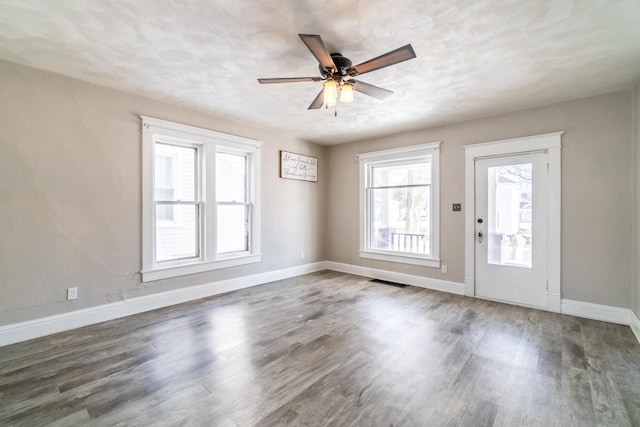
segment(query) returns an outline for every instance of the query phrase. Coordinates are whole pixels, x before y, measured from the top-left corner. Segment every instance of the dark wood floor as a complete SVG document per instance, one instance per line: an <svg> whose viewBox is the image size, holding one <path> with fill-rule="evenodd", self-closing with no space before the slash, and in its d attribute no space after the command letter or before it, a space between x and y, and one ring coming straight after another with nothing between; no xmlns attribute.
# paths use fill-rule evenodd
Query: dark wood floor
<svg viewBox="0 0 640 427"><path fill-rule="evenodd" d="M334 425L377 426L531 426L640 426L640 346L628 327L570 317L411 287L402 288L375 283L364 278L332 272L320 272L109 322L6 347L0 348L0 426L76 425L169 426L195 425L218 426Z"/></svg>

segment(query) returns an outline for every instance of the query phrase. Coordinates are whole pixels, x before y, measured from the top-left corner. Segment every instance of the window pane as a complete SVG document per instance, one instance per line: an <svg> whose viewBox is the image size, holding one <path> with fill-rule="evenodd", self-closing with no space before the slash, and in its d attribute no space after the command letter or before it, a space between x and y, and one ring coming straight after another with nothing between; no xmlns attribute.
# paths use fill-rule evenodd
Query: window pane
<svg viewBox="0 0 640 427"><path fill-rule="evenodd" d="M371 187L397 186L404 185L431 184L431 157L429 157L420 163L375 166L371 167L372 177Z"/></svg>
<svg viewBox="0 0 640 427"><path fill-rule="evenodd" d="M247 165L246 156L218 152L216 155L216 195L217 201L228 202L246 202L247 192Z"/></svg>
<svg viewBox="0 0 640 427"><path fill-rule="evenodd" d="M174 188L170 188L156 187L156 200L161 201L173 201L174 199L174 192L175 192Z"/></svg>
<svg viewBox="0 0 640 427"><path fill-rule="evenodd" d="M532 268L532 209L533 205L532 194L532 163L512 165L488 168L489 198L488 239L488 260L490 264L514 266Z"/></svg>
<svg viewBox="0 0 640 427"><path fill-rule="evenodd" d="M218 205L217 210L217 249L218 253L240 252L248 250L248 205Z"/></svg>
<svg viewBox="0 0 640 427"><path fill-rule="evenodd" d="M174 156L169 155L156 154L156 168L155 181L157 187L173 187L174 175Z"/></svg>
<svg viewBox="0 0 640 427"><path fill-rule="evenodd" d="M420 186L410 188L404 187L389 189L370 189L371 224L369 240L371 249L405 252L426 255L430 254L431 242L430 226L431 222L430 213L430 186Z"/></svg>
<svg viewBox="0 0 640 427"><path fill-rule="evenodd" d="M193 147L180 146L162 143L155 143L155 178L154 182L155 190L155 200L170 201L196 201L197 187L197 168L196 164L197 154L197 149Z"/></svg>
<svg viewBox="0 0 640 427"><path fill-rule="evenodd" d="M187 258L195 258L199 257L199 226L198 205L164 205L156 205L156 258L158 262ZM170 226L162 226L161 221L167 210L171 210L174 217L174 223Z"/></svg>
<svg viewBox="0 0 640 427"><path fill-rule="evenodd" d="M175 220L175 210L173 206L167 205L157 205L156 208L157 218L158 222L162 221L164 222L168 221L173 223Z"/></svg>

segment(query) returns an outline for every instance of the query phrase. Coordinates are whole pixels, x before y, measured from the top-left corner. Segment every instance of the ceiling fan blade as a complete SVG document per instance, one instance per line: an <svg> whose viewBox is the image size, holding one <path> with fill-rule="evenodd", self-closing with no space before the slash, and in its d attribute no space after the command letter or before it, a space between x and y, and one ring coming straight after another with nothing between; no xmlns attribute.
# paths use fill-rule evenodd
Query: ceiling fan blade
<svg viewBox="0 0 640 427"><path fill-rule="evenodd" d="M314 82L324 80L320 77L292 77L290 78L257 78L258 82L262 84L282 83L305 82L309 82L313 81Z"/></svg>
<svg viewBox="0 0 640 427"><path fill-rule="evenodd" d="M336 68L334 62L326 48L320 36L318 35L298 34L301 39L314 56L318 61L323 68L330 70L335 70Z"/></svg>
<svg viewBox="0 0 640 427"><path fill-rule="evenodd" d="M349 69L349 75L360 75L369 72L392 65L417 57L410 43L404 46L362 63L354 66Z"/></svg>
<svg viewBox="0 0 640 427"><path fill-rule="evenodd" d="M314 100L307 109L317 109L321 108L324 104L324 90L321 90Z"/></svg>
<svg viewBox="0 0 640 427"><path fill-rule="evenodd" d="M383 100L393 94L393 92L377 86L353 79L348 81L355 84L355 90L359 92L378 99Z"/></svg>

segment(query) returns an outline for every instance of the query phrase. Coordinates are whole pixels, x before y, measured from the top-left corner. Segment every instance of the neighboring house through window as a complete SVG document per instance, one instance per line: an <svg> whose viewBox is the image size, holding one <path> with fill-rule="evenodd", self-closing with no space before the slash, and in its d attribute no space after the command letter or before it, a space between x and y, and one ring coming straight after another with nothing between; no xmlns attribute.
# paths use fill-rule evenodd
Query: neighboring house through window
<svg viewBox="0 0 640 427"><path fill-rule="evenodd" d="M260 215L259 196L260 142L248 139L143 116L143 281L155 280L260 261L259 219Z"/></svg>
<svg viewBox="0 0 640 427"><path fill-rule="evenodd" d="M360 226L360 256L365 258L435 267L440 267L439 249L439 142L407 147L360 154Z"/></svg>
<svg viewBox="0 0 640 427"><path fill-rule="evenodd" d="M175 200L176 184L177 179L176 172L176 160L177 154L172 152L172 146L165 144L158 144L156 147L155 162L155 200ZM172 206L157 206L157 218L159 222L166 222L173 223L175 220L175 210Z"/></svg>

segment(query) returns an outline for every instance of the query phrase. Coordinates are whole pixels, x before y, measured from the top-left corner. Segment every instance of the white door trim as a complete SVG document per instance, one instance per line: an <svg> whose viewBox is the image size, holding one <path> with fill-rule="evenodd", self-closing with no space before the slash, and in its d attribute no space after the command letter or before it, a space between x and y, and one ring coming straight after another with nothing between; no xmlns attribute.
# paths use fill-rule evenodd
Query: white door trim
<svg viewBox="0 0 640 427"><path fill-rule="evenodd" d="M547 262L548 273L547 298L547 311L560 312L561 308L561 136L565 131L552 133L469 145L464 146L465 150L465 203L467 207L465 213L465 296L475 296L475 159L493 156L524 153L543 150L547 150L549 171L548 178L548 217Z"/></svg>

